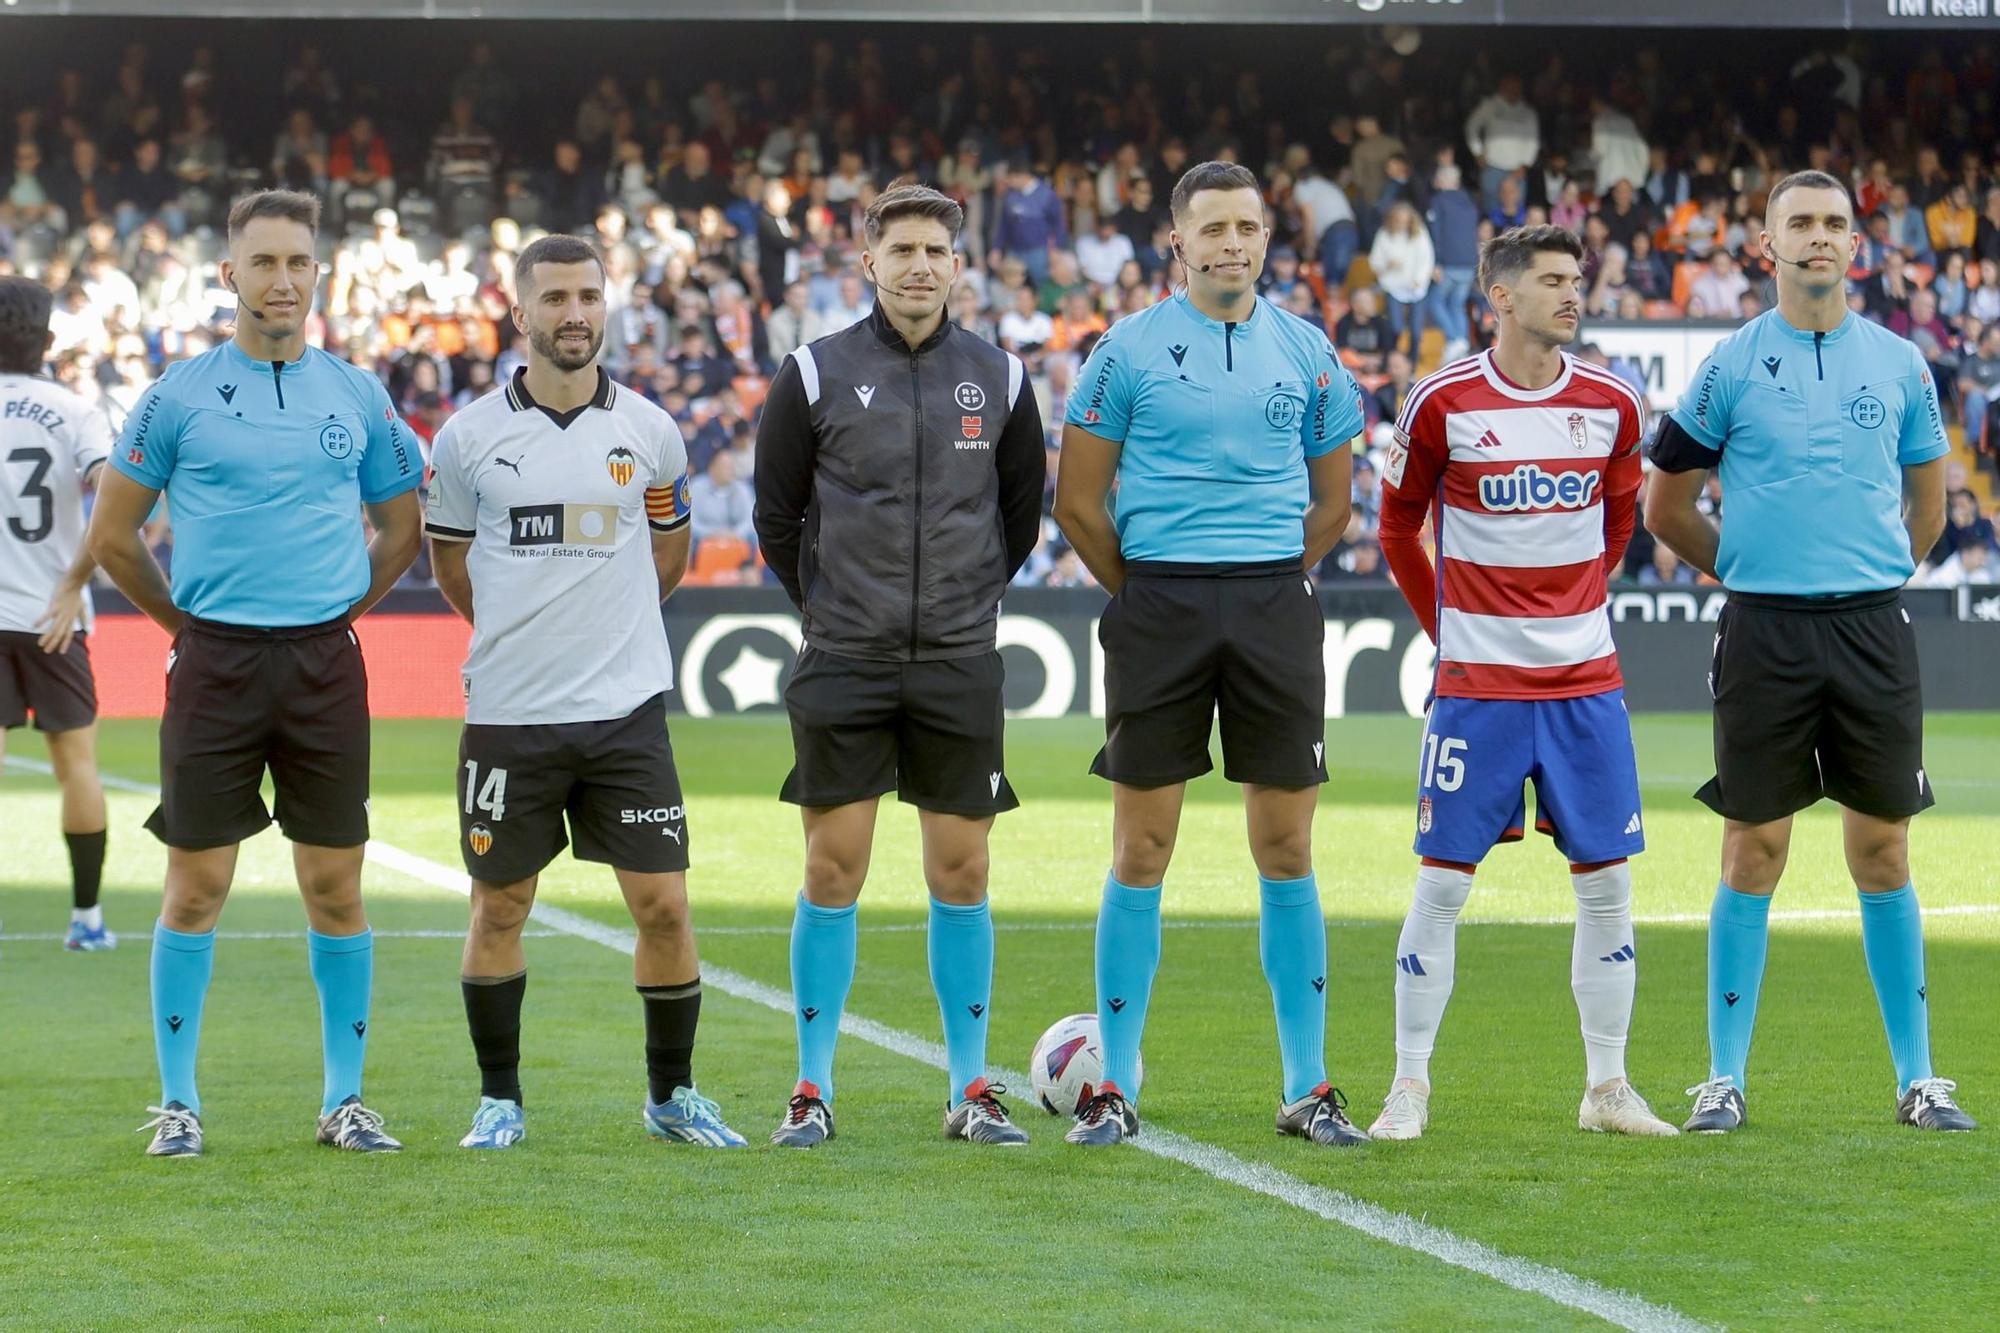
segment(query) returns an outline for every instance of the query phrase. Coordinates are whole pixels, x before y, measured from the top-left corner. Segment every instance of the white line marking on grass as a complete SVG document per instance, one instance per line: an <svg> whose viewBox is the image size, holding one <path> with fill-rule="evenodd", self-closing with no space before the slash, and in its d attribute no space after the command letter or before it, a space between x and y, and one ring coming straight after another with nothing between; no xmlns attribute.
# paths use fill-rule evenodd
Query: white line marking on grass
<svg viewBox="0 0 2000 1333"><path fill-rule="evenodd" d="M1511 1288L1595 1316L1628 1330L1698 1330L1708 1327L1673 1310L1543 1264L1508 1255L1434 1225L1304 1180L1271 1166L1248 1161L1224 1149L1150 1124L1133 1146L1388 1243L1491 1278ZM843 1016L841 1030L855 1038L939 1070L949 1069L944 1047L938 1043L851 1013ZM469 892L468 878L462 871L384 842L370 840L367 854L376 862L417 881L462 895ZM531 917L557 932L597 943L630 956L635 951L636 935L555 906L537 902ZM713 963L703 963L703 982L723 993L789 1017L792 1007L790 994ZM1033 1083L1022 1071L995 1068L1000 1078L1020 1088ZM150 793L155 789L119 778L119 788Z"/></svg>
<svg viewBox="0 0 2000 1333"><path fill-rule="evenodd" d="M306 940L305 931L218 931L217 941L243 941ZM463 941L465 930L398 930L374 929L374 939L446 939ZM67 937L62 932L0 933L0 943L60 941ZM551 929L531 930L522 931L522 938L539 939L563 937L563 932ZM121 942L150 940L152 930L148 927L139 931L118 932Z"/></svg>

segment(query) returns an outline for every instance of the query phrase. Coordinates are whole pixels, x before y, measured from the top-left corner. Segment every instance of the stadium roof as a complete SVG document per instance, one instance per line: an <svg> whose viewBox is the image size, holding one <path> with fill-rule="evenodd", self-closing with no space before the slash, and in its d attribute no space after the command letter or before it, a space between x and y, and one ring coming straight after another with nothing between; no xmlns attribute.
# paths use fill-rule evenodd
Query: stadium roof
<svg viewBox="0 0 2000 1333"><path fill-rule="evenodd" d="M2000 0L1789 0L1753 5L1740 0L1586 0L1016 0L726 0L456 0L4 0L0 0L0 18L11 15L275 18L296 17L367 19L673 19L894 21L921 17L935 21L1020 22L1548 25L1842 29L1861 28L1921 31L2000 31Z"/></svg>

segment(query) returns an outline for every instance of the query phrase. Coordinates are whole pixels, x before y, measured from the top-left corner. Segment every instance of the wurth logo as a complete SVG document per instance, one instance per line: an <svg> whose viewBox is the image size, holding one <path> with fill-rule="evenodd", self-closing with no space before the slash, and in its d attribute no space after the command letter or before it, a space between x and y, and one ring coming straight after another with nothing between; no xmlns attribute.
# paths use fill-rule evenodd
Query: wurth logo
<svg viewBox="0 0 2000 1333"><path fill-rule="evenodd" d="M1551 473L1532 463L1525 463L1506 473L1482 475L1477 484L1482 507L1491 512L1528 512L1580 508L1593 502L1601 479L1596 471Z"/></svg>

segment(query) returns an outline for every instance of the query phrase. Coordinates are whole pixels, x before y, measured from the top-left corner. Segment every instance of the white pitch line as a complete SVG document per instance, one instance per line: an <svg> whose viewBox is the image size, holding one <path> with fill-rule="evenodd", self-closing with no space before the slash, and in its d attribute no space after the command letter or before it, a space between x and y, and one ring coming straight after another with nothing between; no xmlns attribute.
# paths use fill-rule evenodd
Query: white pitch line
<svg viewBox="0 0 2000 1333"><path fill-rule="evenodd" d="M462 941L465 937L465 930L395 930L378 928L373 931L374 939L449 939ZM220 941L243 941L306 940L306 932L295 931L218 931L216 937ZM49 932L0 934L0 942L46 942L66 939L65 934ZM562 931L550 930L523 930L521 938L540 939L563 937ZM118 932L121 941L150 940L152 931L149 927L139 931Z"/></svg>
<svg viewBox="0 0 2000 1333"><path fill-rule="evenodd" d="M1429 1223L1309 1182L1150 1122L1132 1145L1393 1245L1430 1256L1449 1265L1487 1276L1509 1287L1600 1318L1624 1329L1677 1333L1709 1327L1672 1309L1623 1291L1608 1288L1553 1267L1512 1256ZM942 1071L949 1069L945 1048L940 1044L848 1012L840 1030L870 1044ZM463 895L470 891L468 877L461 871L382 841L370 840L367 854L376 862L420 882ZM635 950L637 936L558 907L537 902L531 917L560 933L594 942L630 956ZM703 983L723 993L790 1017L792 1006L790 994L713 963L703 963ZM1029 1088L1033 1081L1022 1071L995 1068L1001 1080ZM155 788L117 778L117 787L152 794Z"/></svg>

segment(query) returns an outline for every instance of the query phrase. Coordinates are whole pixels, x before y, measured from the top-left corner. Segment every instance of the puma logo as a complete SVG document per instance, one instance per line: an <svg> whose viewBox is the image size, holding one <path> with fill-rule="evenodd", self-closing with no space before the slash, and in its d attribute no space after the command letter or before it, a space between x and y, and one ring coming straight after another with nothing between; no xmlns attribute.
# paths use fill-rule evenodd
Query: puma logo
<svg viewBox="0 0 2000 1333"><path fill-rule="evenodd" d="M515 472L518 479L521 475L518 461L511 461L495 455L494 463L499 466L504 466Z"/></svg>

